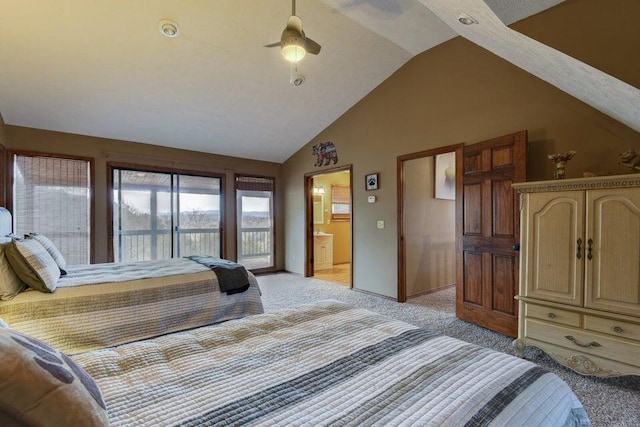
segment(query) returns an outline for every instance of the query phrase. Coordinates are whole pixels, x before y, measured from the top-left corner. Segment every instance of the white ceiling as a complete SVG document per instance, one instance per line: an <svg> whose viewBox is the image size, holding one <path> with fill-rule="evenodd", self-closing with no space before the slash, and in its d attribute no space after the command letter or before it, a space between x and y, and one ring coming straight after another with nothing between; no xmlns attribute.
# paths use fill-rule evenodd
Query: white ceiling
<svg viewBox="0 0 640 427"><path fill-rule="evenodd" d="M291 69L278 50L261 47L278 40L291 10L291 0L98 0L92 1L62 0L43 2L16 0L0 0L2 35L0 39L0 112L6 124L146 143L282 163L414 56L459 34L632 127L640 132L640 90L509 29L507 25L553 6L562 0L401 0L298 0L297 9L307 35L323 45L319 56L306 56L295 72L306 77L304 85L293 88L289 83ZM157 22L169 18L179 23L181 36L171 39L160 35ZM467 27L458 23L457 17L463 10L481 23Z"/></svg>

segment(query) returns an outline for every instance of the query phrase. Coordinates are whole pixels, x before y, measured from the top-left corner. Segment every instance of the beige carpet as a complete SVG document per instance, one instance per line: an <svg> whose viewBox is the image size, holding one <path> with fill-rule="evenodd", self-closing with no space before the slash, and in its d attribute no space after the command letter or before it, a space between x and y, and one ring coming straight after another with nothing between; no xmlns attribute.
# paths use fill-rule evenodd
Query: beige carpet
<svg viewBox="0 0 640 427"><path fill-rule="evenodd" d="M469 323L460 320L455 317L454 301L455 289L451 288L414 298L403 304L394 301L355 291L340 285L313 278L306 279L296 275L285 273L271 275L259 276L258 281L263 293L263 302L268 312L318 300L335 299L387 315L421 327L507 353L514 354L511 345L512 339ZM594 426L623 426L636 427L640 426L640 377L629 377L602 379L582 376L557 364L542 352L533 348L528 348L525 353L525 358L534 362L555 373L568 383L582 402Z"/></svg>

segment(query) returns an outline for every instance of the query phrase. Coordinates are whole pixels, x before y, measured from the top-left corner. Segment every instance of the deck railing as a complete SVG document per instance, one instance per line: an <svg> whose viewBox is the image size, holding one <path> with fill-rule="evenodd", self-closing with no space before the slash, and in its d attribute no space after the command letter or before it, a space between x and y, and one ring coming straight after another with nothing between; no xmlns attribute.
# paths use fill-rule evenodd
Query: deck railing
<svg viewBox="0 0 640 427"><path fill-rule="evenodd" d="M132 262L172 258L172 230L124 230L120 232L120 246L117 238L114 244L116 262ZM239 254L238 261L250 269L269 267L273 265L272 252L272 233L270 228L244 228L240 229L242 245L238 249ZM178 233L179 243L176 256L183 257L193 255L208 255L216 257L220 257L220 229L180 229Z"/></svg>

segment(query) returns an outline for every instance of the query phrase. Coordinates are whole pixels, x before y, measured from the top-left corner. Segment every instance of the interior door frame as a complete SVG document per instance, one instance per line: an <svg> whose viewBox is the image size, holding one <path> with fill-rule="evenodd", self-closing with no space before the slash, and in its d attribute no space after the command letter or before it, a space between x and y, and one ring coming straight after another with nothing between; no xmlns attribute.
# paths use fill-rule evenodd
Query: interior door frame
<svg viewBox="0 0 640 427"><path fill-rule="evenodd" d="M350 288L353 288L353 281L354 261L353 250L354 246L353 237L353 222L354 214L353 191L353 166L351 164L343 166L337 167L306 173L304 177L305 218L304 222L305 226L305 262L304 277L309 277L314 275L314 269L313 258L314 254L313 221L313 203L312 190L313 180L316 176L325 175L337 172L345 171L349 171L351 207L350 226L351 245L350 250Z"/></svg>
<svg viewBox="0 0 640 427"><path fill-rule="evenodd" d="M407 298L406 291L406 271L405 267L406 257L406 245L404 237L405 233L404 184L404 167L405 162L422 158L434 156L445 153L454 152L456 156L456 171L459 167L458 160L461 156L464 144L461 143L452 145L445 146L409 154L397 156L397 183L398 205L397 225L398 231L398 273L397 302L406 302ZM453 217L451 221L455 222L457 218Z"/></svg>

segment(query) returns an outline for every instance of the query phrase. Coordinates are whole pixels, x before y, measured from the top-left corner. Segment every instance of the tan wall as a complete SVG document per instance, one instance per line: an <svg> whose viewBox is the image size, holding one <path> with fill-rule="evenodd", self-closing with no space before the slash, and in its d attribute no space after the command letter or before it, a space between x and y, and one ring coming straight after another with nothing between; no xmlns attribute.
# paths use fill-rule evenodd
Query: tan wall
<svg viewBox="0 0 640 427"><path fill-rule="evenodd" d="M438 199L434 197L434 156L404 161L404 196L405 262L407 296L409 297L447 286L455 283L455 201L451 200Z"/></svg>
<svg viewBox="0 0 640 427"><path fill-rule="evenodd" d="M340 161L336 166L353 164L354 200L353 269L354 287L393 297L397 296L397 156L452 144L477 142L526 129L529 141L528 174L530 180L551 179L553 168L546 154L576 150L577 154L567 167L567 177L576 177L587 171L598 173L625 173L626 169L618 165L618 154L630 148L640 151L640 134L485 50L461 38L456 38L415 57L285 162L283 172L286 188L285 213L287 257L284 268L302 275L304 270L304 215L303 174L320 169L313 166L312 144L331 140L335 144ZM569 43L598 48L589 54L604 58L612 75L635 68L636 74L627 74L629 83L640 88L640 55L628 55L640 51L640 38L627 39L627 29L612 25L606 39L624 45L624 50L594 42L601 34L592 32L583 20L574 22L571 11L577 2L591 19L617 19L611 14L626 15L630 9L608 7L595 0L571 2L571 8L559 7L519 23L515 29L525 32L551 24L552 28L543 30L547 41L569 39ZM381 188L368 193L363 186L364 174L379 172ZM631 10L638 11L640 1L625 1ZM368 204L366 198L372 193L378 197L378 203ZM385 220L385 229L376 229L376 220Z"/></svg>
<svg viewBox="0 0 640 427"><path fill-rule="evenodd" d="M235 226L234 173L270 176L276 179L276 267L282 269L284 257L284 226L282 212L283 190L280 164L243 159L122 141L91 137L12 126L5 126L5 146L9 149L56 153L94 158L95 166L95 262L106 262L109 242L107 236L109 221L107 217L107 162L116 162L217 173L225 175L225 189L226 195L224 201L225 219L224 230L226 237L224 256L234 260L236 255Z"/></svg>
<svg viewBox="0 0 640 427"><path fill-rule="evenodd" d="M5 133L5 124L1 115L0 116L0 206L6 206L5 193L6 170L5 141L6 138Z"/></svg>
<svg viewBox="0 0 640 427"><path fill-rule="evenodd" d="M324 187L325 191L324 200L324 213L323 224L314 224L314 232L319 231L333 235L333 264L349 263L351 256L351 229L350 222L340 221L336 222L331 220L331 185L350 186L350 176L348 172L337 172L329 174L315 177L312 185Z"/></svg>

